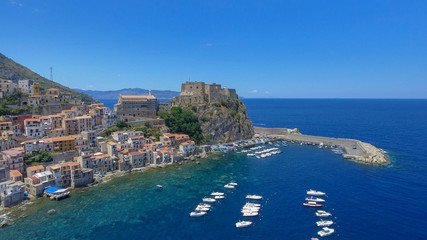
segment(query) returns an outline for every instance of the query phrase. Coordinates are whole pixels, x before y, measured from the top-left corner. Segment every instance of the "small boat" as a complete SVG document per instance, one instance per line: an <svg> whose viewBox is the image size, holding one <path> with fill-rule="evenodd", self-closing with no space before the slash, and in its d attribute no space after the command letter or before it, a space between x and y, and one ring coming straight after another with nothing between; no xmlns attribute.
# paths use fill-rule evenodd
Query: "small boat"
<svg viewBox="0 0 427 240"><path fill-rule="evenodd" d="M325 200L321 198L319 198L312 196L310 196L305 199L306 201L321 202L325 202Z"/></svg>
<svg viewBox="0 0 427 240"><path fill-rule="evenodd" d="M259 213L257 212L244 212L243 215L245 217L251 217L258 216Z"/></svg>
<svg viewBox="0 0 427 240"><path fill-rule="evenodd" d="M205 203L201 203L196 207L202 207L209 208L212 206L209 204Z"/></svg>
<svg viewBox="0 0 427 240"><path fill-rule="evenodd" d="M251 225L253 223L250 221L238 221L235 225L237 228L246 227Z"/></svg>
<svg viewBox="0 0 427 240"><path fill-rule="evenodd" d="M231 182L227 184L234 186L237 186L238 184L234 182Z"/></svg>
<svg viewBox="0 0 427 240"><path fill-rule="evenodd" d="M333 224L333 221L329 220L325 220L321 219L321 220L316 222L316 225L320 227L325 227L329 226Z"/></svg>
<svg viewBox="0 0 427 240"><path fill-rule="evenodd" d="M320 191L312 190L311 189L307 191L307 195L317 196L321 196L325 195L325 193Z"/></svg>
<svg viewBox="0 0 427 240"><path fill-rule="evenodd" d="M332 215L331 213L321 210L319 210L316 212L316 216L321 217L328 217Z"/></svg>
<svg viewBox="0 0 427 240"><path fill-rule="evenodd" d="M225 188L230 189L234 189L235 187L235 186L228 184L224 185Z"/></svg>
<svg viewBox="0 0 427 240"><path fill-rule="evenodd" d="M256 207L260 207L262 205L257 203L251 203L249 202L247 203L243 206L247 206L252 207L252 206Z"/></svg>
<svg viewBox="0 0 427 240"><path fill-rule="evenodd" d="M203 200L202 198L203 202L207 202L211 203L217 201L213 198L203 198Z"/></svg>
<svg viewBox="0 0 427 240"><path fill-rule="evenodd" d="M222 196L225 194L221 192L213 192L212 191L211 196Z"/></svg>
<svg viewBox="0 0 427 240"><path fill-rule="evenodd" d="M210 208L206 207L199 207L199 206L195 208L195 211L201 211L205 212L210 211Z"/></svg>
<svg viewBox="0 0 427 240"><path fill-rule="evenodd" d="M262 199L262 196L256 195L248 195L247 194L246 199L258 200Z"/></svg>
<svg viewBox="0 0 427 240"><path fill-rule="evenodd" d="M323 205L316 202L306 202L302 204L303 206L312 207L322 207Z"/></svg>
<svg viewBox="0 0 427 240"><path fill-rule="evenodd" d="M191 212L190 215L192 217L198 217L203 216L207 214L207 212L202 211L200 212Z"/></svg>
<svg viewBox="0 0 427 240"><path fill-rule="evenodd" d="M331 235L332 234L336 231L335 230L331 228L325 227L323 227L322 230L321 229L318 233L318 235L322 237Z"/></svg>
<svg viewBox="0 0 427 240"><path fill-rule="evenodd" d="M256 156L257 160L258 159L262 158L260 156Z"/></svg>
<svg viewBox="0 0 427 240"><path fill-rule="evenodd" d="M163 186L161 185L156 185L157 188L163 188Z"/></svg>
<svg viewBox="0 0 427 240"><path fill-rule="evenodd" d="M226 197L224 196L214 196L214 199L224 199Z"/></svg>

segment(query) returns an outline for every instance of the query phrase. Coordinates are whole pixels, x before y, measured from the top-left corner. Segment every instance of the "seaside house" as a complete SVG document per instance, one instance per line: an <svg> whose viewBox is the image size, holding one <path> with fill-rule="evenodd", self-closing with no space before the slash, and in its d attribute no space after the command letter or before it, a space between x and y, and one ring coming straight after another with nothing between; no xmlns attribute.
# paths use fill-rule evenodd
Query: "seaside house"
<svg viewBox="0 0 427 240"><path fill-rule="evenodd" d="M10 207L15 205L18 204L24 200L25 200L25 185L23 182L19 181L15 182L11 181L7 181L5 182L1 182L0 185L0 203L2 207Z"/></svg>
<svg viewBox="0 0 427 240"><path fill-rule="evenodd" d="M35 166L31 166L26 168L26 172L28 177L32 176L37 173L42 172L45 170L44 166L42 165L33 165Z"/></svg>
<svg viewBox="0 0 427 240"><path fill-rule="evenodd" d="M33 175L28 175L31 176L24 179L25 185L25 190L30 195L39 197L43 196L43 194L44 190L48 187L55 186L55 179L52 172L50 171L40 171L42 172L38 172Z"/></svg>
<svg viewBox="0 0 427 240"><path fill-rule="evenodd" d="M187 157L193 155L195 152L196 146L194 141L188 141L184 142L179 145L179 149L183 156Z"/></svg>
<svg viewBox="0 0 427 240"><path fill-rule="evenodd" d="M11 170L18 170L19 172L23 172L23 166L24 160L23 162L24 149L21 147L16 147L18 148L14 148L0 152L2 159L7 161L8 167Z"/></svg>
<svg viewBox="0 0 427 240"><path fill-rule="evenodd" d="M17 170L10 170L10 174L9 172L10 177L10 181L14 181L15 182L19 181L23 182L24 178L23 180L23 175Z"/></svg>

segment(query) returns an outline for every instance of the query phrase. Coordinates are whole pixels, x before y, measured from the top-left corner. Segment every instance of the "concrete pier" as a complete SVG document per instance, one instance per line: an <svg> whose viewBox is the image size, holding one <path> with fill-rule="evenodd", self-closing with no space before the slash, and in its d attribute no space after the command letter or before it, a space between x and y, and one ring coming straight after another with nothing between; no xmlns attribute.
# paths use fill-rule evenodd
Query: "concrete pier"
<svg viewBox="0 0 427 240"><path fill-rule="evenodd" d="M345 153L341 156L348 159L367 164L378 165L384 165L389 163L387 156L379 149L370 144L362 142L358 140L353 139L333 138L316 136L304 135L300 133L298 129L276 128L266 128L254 127L255 133L263 136L278 137L282 138L287 141L304 142L308 142L318 144L322 144L328 146L338 146L344 149Z"/></svg>

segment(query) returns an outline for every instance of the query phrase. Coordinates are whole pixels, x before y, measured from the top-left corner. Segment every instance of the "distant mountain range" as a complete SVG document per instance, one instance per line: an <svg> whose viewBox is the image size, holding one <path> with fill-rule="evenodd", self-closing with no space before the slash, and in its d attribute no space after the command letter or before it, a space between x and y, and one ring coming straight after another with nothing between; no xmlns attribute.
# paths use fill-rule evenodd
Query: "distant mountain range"
<svg viewBox="0 0 427 240"><path fill-rule="evenodd" d="M120 95L148 95L150 90L138 88L125 88L127 89L113 90L105 91L89 90L75 89L76 91L84 93L94 98L99 100L104 99L118 99L119 94ZM167 90L152 90L151 93L154 96L159 99L171 99L176 96L177 96L181 93L180 92Z"/></svg>
<svg viewBox="0 0 427 240"><path fill-rule="evenodd" d="M0 53L0 79L12 80L16 83L22 79L32 79L39 83L41 88L44 89L52 88L56 88L64 92L72 93L72 94L86 103L91 103L96 101L93 98L81 92L78 92L68 87L47 79L32 71L26 67L16 62L11 59Z"/></svg>

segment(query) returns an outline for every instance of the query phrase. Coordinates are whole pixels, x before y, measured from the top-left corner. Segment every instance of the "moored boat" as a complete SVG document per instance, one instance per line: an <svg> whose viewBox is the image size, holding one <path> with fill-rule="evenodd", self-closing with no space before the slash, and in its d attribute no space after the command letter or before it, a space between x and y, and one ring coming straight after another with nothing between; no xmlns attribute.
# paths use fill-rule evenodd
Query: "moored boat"
<svg viewBox="0 0 427 240"><path fill-rule="evenodd" d="M318 235L322 237L331 235L332 234L336 231L335 230L331 228L325 227L323 227L322 230L321 229L318 233Z"/></svg>
<svg viewBox="0 0 427 240"><path fill-rule="evenodd" d="M200 212L191 212L190 215L192 217L198 217L203 216L207 214L207 212L202 211Z"/></svg>
<svg viewBox="0 0 427 240"><path fill-rule="evenodd" d="M259 213L257 212L245 212L244 211L243 216L247 217L251 217L258 216Z"/></svg>
<svg viewBox="0 0 427 240"><path fill-rule="evenodd" d="M202 198L203 202L207 202L211 203L217 201L213 198L203 198L203 200Z"/></svg>
<svg viewBox="0 0 427 240"><path fill-rule="evenodd" d="M325 227L329 226L333 224L333 221L329 220L322 220L324 219L321 220L316 222L316 225L321 227Z"/></svg>
<svg viewBox="0 0 427 240"><path fill-rule="evenodd" d="M209 195L214 196L222 196L225 194L221 192L213 192Z"/></svg>
<svg viewBox="0 0 427 240"><path fill-rule="evenodd" d="M331 213L321 210L319 210L316 212L316 216L321 217L328 217L332 215Z"/></svg>
<svg viewBox="0 0 427 240"><path fill-rule="evenodd" d="M307 191L307 195L318 196L322 196L326 194L326 193L323 192L310 189L310 190Z"/></svg>
<svg viewBox="0 0 427 240"><path fill-rule="evenodd" d="M250 221L238 221L235 225L237 228L246 227L251 225L253 223Z"/></svg>
<svg viewBox="0 0 427 240"><path fill-rule="evenodd" d="M306 202L302 204L303 206L312 207L322 207L323 205L316 202Z"/></svg>
<svg viewBox="0 0 427 240"><path fill-rule="evenodd" d="M258 200L262 199L262 196L256 195L248 195L247 194L246 199Z"/></svg>
<svg viewBox="0 0 427 240"><path fill-rule="evenodd" d="M325 202L325 200L324 199L312 196L310 196L305 199L306 201L321 202Z"/></svg>
<svg viewBox="0 0 427 240"><path fill-rule="evenodd" d="M235 186L228 184L224 185L225 188L230 189L234 189L235 187Z"/></svg>
<svg viewBox="0 0 427 240"><path fill-rule="evenodd" d="M226 197L224 196L214 196L214 199L224 199Z"/></svg>

